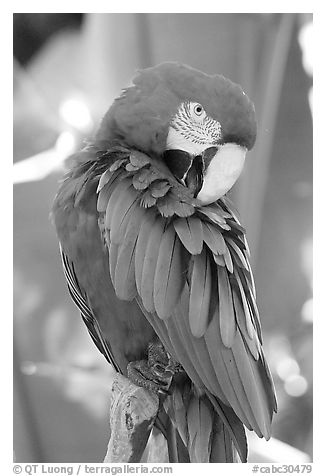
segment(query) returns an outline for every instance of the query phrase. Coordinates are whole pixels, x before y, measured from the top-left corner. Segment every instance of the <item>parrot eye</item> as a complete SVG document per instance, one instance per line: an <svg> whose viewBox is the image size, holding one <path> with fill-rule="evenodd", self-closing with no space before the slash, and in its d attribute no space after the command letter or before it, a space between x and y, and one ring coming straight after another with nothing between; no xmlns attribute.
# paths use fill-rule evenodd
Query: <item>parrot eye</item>
<svg viewBox="0 0 326 476"><path fill-rule="evenodd" d="M204 110L202 106L203 105L198 104L195 104L193 109L194 113L198 116L202 116L203 112L204 114Z"/></svg>

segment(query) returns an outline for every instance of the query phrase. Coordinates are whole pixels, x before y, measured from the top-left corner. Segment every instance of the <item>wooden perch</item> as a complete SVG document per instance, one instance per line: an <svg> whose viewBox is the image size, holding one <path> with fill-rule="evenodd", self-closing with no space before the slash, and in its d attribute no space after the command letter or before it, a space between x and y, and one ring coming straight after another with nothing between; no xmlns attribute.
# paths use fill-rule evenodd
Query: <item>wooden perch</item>
<svg viewBox="0 0 326 476"><path fill-rule="evenodd" d="M144 451L159 408L159 400L158 396L143 388L137 386L121 375L117 374L114 380L112 388L112 398L110 418L111 434L104 462L109 463L140 462L142 455Z"/></svg>

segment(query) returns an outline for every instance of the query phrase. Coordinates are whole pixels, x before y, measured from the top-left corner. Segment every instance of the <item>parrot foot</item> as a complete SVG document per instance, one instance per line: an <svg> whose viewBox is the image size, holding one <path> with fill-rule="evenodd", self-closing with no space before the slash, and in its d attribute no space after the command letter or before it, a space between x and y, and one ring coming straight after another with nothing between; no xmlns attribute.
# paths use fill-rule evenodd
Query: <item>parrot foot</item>
<svg viewBox="0 0 326 476"><path fill-rule="evenodd" d="M128 378L135 383L157 394L168 395L175 373L184 371L183 370L182 366L173 360L168 354L161 343L150 343L148 349L148 360L130 362L127 367L128 374Z"/></svg>
<svg viewBox="0 0 326 476"><path fill-rule="evenodd" d="M150 367L153 368L154 372L162 373L166 372L170 372L174 374L183 371L182 366L173 359L166 351L161 343L150 343L148 347L148 362Z"/></svg>
<svg viewBox="0 0 326 476"><path fill-rule="evenodd" d="M137 385L145 388L153 392L153 393L167 395L170 386L173 378L173 374L169 371L165 373L166 375L157 368L155 369L149 366L148 362L145 360L140 360L142 361L130 362L127 367L128 378Z"/></svg>

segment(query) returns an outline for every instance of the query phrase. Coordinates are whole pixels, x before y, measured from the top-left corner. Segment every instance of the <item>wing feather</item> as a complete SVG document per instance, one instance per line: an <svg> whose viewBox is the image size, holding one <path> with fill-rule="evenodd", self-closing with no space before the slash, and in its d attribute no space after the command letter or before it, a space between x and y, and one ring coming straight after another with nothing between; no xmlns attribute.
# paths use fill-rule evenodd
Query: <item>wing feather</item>
<svg viewBox="0 0 326 476"><path fill-rule="evenodd" d="M236 292L232 291L234 307L237 323L238 326L244 340L255 360L258 360L260 353L260 344L258 338L256 334L254 334L253 338L250 337L247 331L245 319L244 311L241 305L240 300Z"/></svg>
<svg viewBox="0 0 326 476"><path fill-rule="evenodd" d="M60 244L60 251L62 259L63 268L70 294L74 302L79 309L83 320L94 342L100 351L117 372L121 372L120 368L115 360L109 343L105 338L98 322L93 312L88 304L86 295L81 288L74 270L73 264L65 253Z"/></svg>
<svg viewBox="0 0 326 476"><path fill-rule="evenodd" d="M251 315L248 304L246 296L244 291L242 285L239 286L241 296L242 304L244 312L246 325L247 331L250 338L253 339L255 331L253 325Z"/></svg>
<svg viewBox="0 0 326 476"><path fill-rule="evenodd" d="M203 238L206 243L211 251L215 254L219 255L225 253L226 249L226 245L223 237L221 232L214 226L207 222L203 222L202 227L203 225Z"/></svg>
<svg viewBox="0 0 326 476"><path fill-rule="evenodd" d="M213 254L213 257L215 262L218 266L225 267L225 264L224 255L221 255Z"/></svg>
<svg viewBox="0 0 326 476"><path fill-rule="evenodd" d="M204 247L203 254L194 256L194 263L191 281L189 309L189 321L192 334L196 337L202 337L207 329L211 296L211 277L210 260L205 248Z"/></svg>
<svg viewBox="0 0 326 476"><path fill-rule="evenodd" d="M98 199L98 203L97 207L99 212L104 208L105 213L106 211L105 218L105 226L109 231L111 228L111 221L116 209L121 206L121 202L119 199L119 197L123 196L125 192L130 186L130 182L127 180L122 180L118 182L115 188L108 186L105 187L100 191ZM99 202L102 197L101 205ZM105 199L107 202L105 207Z"/></svg>
<svg viewBox="0 0 326 476"><path fill-rule="evenodd" d="M199 398L195 395L193 395L189 403L187 411L188 432L189 436L188 446L190 449L190 460L193 462L204 463L208 463L210 458L210 440L212 428L212 416L210 411L204 398Z"/></svg>
<svg viewBox="0 0 326 476"><path fill-rule="evenodd" d="M246 403L247 399L241 384L239 384L239 377L233 363L232 353L231 349L225 348L221 340L218 319L214 316L204 336L210 358L216 375L216 379L220 382L221 387L228 401L238 416L246 425L249 429L253 428L251 420L253 419L250 408Z"/></svg>
<svg viewBox="0 0 326 476"><path fill-rule="evenodd" d="M232 448L231 440L228 432L222 422L219 420L215 422L212 440L212 445L211 462L219 462L234 463Z"/></svg>
<svg viewBox="0 0 326 476"><path fill-rule="evenodd" d="M153 293L154 291L154 280L156 267L161 240L164 232L164 221L159 215L156 219L151 232L148 238L148 244L146 249L146 253L143 266L142 274L141 291L140 296L144 305L145 309L150 312L155 310Z"/></svg>
<svg viewBox="0 0 326 476"><path fill-rule="evenodd" d="M198 463L196 452L196 441L198 433L198 427L200 419L199 412L200 412L199 407L199 399L193 396L189 404L187 411L187 415L188 429L189 439L188 446L190 454L190 460Z"/></svg>
<svg viewBox="0 0 326 476"><path fill-rule="evenodd" d="M255 429L258 435L263 436L268 440L270 437L270 423L271 413L266 396L266 391L263 387L261 379L259 376L258 368L259 362L257 363L252 357L248 355L244 347L244 344L238 331L235 338L235 345L233 348L233 352L237 368L239 373L242 377L241 380L244 387L247 398L258 425Z"/></svg>
<svg viewBox="0 0 326 476"><path fill-rule="evenodd" d="M98 212L105 212L108 202L109 198L112 193L112 189L108 188L110 187L105 187L105 188L100 190L99 195L98 193L97 208Z"/></svg>
<svg viewBox="0 0 326 476"><path fill-rule="evenodd" d="M247 261L245 256L233 239L227 239L227 241L231 248L232 255L236 258L239 265L239 266L244 268L248 271L249 270ZM233 249L233 253L232 251Z"/></svg>
<svg viewBox="0 0 326 476"><path fill-rule="evenodd" d="M182 258L180 248L181 244L171 224L164 231L160 245L154 279L154 304L157 315L162 319L166 319L170 317L176 305L185 282L185 275L182 268Z"/></svg>
<svg viewBox="0 0 326 476"><path fill-rule="evenodd" d="M233 261L229 250L227 246L226 245L225 253L224 251L223 257L227 268L230 273L233 273L234 267Z"/></svg>
<svg viewBox="0 0 326 476"><path fill-rule="evenodd" d="M222 390L219 380L216 379L216 375L206 346L203 338L194 338L190 329L189 318L189 289L186 284L184 291L182 294L180 302L172 318L168 324L168 328L174 322L185 345L192 364L205 384L207 389L208 389L225 403L228 401Z"/></svg>
<svg viewBox="0 0 326 476"><path fill-rule="evenodd" d="M137 291L135 277L135 250L141 224L144 217L144 210L137 206L135 210L132 214L129 214L129 220L126 228L126 232L118 253L117 263L116 265L114 282L115 284L115 290L118 298L129 301L136 297Z"/></svg>
<svg viewBox="0 0 326 476"><path fill-rule="evenodd" d="M188 389L186 384L183 388L175 387L172 395L167 398L163 403L165 408L167 412L175 423L175 425L184 444L187 448L187 443L189 438L187 420L187 408L190 392L190 385Z"/></svg>
<svg viewBox="0 0 326 476"><path fill-rule="evenodd" d="M97 190L96 190L100 198L100 194L99 193L102 189L111 179L112 182L112 172L110 169L106 169L104 173L102 174L98 183L98 185ZM119 176L117 175L113 178L115 179ZM106 210L104 209L105 210L100 210L102 211ZM99 208L98 211L100 211Z"/></svg>
<svg viewBox="0 0 326 476"><path fill-rule="evenodd" d="M233 304L231 289L228 277L227 272L223 267L218 266L218 273L217 277L218 285L219 307L219 321L222 341L224 345L228 348L232 346L235 334L236 328Z"/></svg>
<svg viewBox="0 0 326 476"><path fill-rule="evenodd" d="M145 214L140 227L138 239L136 244L135 257L135 277L138 294L142 293L141 292L142 273L145 256L146 251L148 243L148 239L156 218L155 213L150 209Z"/></svg>
<svg viewBox="0 0 326 476"><path fill-rule="evenodd" d="M199 421L198 432L197 459L198 462L209 463L210 458L211 446L210 438L211 438L212 427L213 421L210 409L208 408L206 399L202 398L199 401Z"/></svg>
<svg viewBox="0 0 326 476"><path fill-rule="evenodd" d="M133 213L134 213L138 206L137 202L139 198L138 194L135 189L131 186L128 187L126 183L128 181L127 178L121 186L125 185L127 187L122 195L123 196L123 200L121 196L117 199L118 201L117 205L113 209L111 220L109 218L111 214L111 203L113 200L113 196L109 201L107 209L107 220L109 224L108 228L112 231L110 235L112 242L119 244L121 241L125 233L126 227L128 223L128 217Z"/></svg>
<svg viewBox="0 0 326 476"><path fill-rule="evenodd" d="M177 335L180 342L185 350L187 358L187 367L192 367L197 374L196 379L198 381L202 380L204 384L210 391L214 391L214 385L211 384L207 375L210 369L205 368L204 362L201 360L200 351L195 347L191 336L191 332L189 327L188 306L190 304L182 304L187 298L185 291L181 298L181 302L176 310L174 318L169 320L167 327L169 334L171 330ZM178 349L179 353L180 349Z"/></svg>
<svg viewBox="0 0 326 476"><path fill-rule="evenodd" d="M173 348L173 353L176 357L178 362L182 363L182 365L185 371L197 388L203 390L206 383L208 389L210 387L209 383L204 380L199 376L198 371L199 366L197 367L193 360L190 356L188 343L185 343L180 332L176 325L176 321L171 319L170 318L168 328L164 328L163 335L167 330L168 338L172 344Z"/></svg>
<svg viewBox="0 0 326 476"><path fill-rule="evenodd" d="M187 250L193 255L200 254L202 250L203 244L203 231L201 222L198 218L188 217L190 218L181 218L173 220L173 225L181 241Z"/></svg>
<svg viewBox="0 0 326 476"><path fill-rule="evenodd" d="M256 302L252 295L252 291L249 286L246 286L247 281L243 273L241 273L237 270L235 273L235 276L241 296L241 300L244 306L243 311L244 309L246 321L247 328L248 327L252 326L254 330L257 334L261 343L262 343L261 326L260 324L258 311L257 307ZM251 315L248 306L250 304L253 320L251 319ZM247 294L244 290L245 287L247 290ZM250 329L250 335L252 332Z"/></svg>
<svg viewBox="0 0 326 476"><path fill-rule="evenodd" d="M109 267L111 279L114 286L115 286L115 274L118 256L119 248L119 246L113 243L110 243L109 248Z"/></svg>

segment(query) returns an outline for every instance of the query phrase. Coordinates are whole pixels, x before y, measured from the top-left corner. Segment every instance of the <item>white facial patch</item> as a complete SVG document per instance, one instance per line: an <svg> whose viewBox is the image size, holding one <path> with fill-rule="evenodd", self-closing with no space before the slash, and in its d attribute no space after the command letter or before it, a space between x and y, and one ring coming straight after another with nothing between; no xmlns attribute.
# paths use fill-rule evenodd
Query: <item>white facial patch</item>
<svg viewBox="0 0 326 476"><path fill-rule="evenodd" d="M229 191L239 177L244 165L247 149L236 144L228 143L219 147L219 150L210 162L204 176L203 185L197 197L203 204L208 204L213 202L222 197L225 193Z"/></svg>
<svg viewBox="0 0 326 476"><path fill-rule="evenodd" d="M178 149L183 150L192 155L199 155L206 149L217 143L221 138L221 126L219 122L207 115L202 105L198 103L187 101L181 104L176 114L171 120L167 138L166 149Z"/></svg>
<svg viewBox="0 0 326 476"><path fill-rule="evenodd" d="M167 150L176 149L185 151L192 155L200 155L204 150L212 145L210 142L195 142L184 134L178 132L180 131L170 126L167 138L166 148Z"/></svg>

